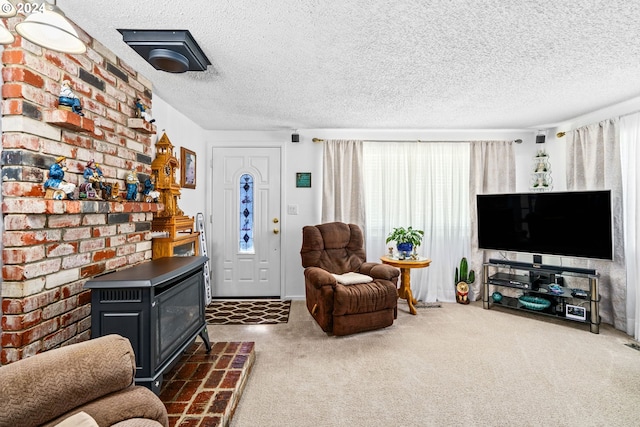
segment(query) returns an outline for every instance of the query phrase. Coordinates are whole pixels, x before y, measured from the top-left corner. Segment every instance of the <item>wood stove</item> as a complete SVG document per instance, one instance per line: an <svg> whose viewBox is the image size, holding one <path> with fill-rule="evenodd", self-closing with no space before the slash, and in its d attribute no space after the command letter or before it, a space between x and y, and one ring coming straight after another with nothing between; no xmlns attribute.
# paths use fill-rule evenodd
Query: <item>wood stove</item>
<svg viewBox="0 0 640 427"><path fill-rule="evenodd" d="M182 353L198 336L202 338L208 353L211 348L206 328L205 308L204 265L209 258L202 256L160 258L123 270L96 277L86 282L85 287L92 290L91 303L91 316L92 338L114 333L129 338L136 356L136 383L147 387L159 395L164 373L169 369Z"/></svg>

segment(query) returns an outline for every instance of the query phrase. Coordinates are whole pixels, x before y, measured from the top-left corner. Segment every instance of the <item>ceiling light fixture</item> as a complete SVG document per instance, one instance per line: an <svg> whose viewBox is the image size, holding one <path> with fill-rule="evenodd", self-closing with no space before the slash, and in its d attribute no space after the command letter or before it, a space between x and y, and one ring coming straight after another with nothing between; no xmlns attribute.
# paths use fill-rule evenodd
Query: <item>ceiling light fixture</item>
<svg viewBox="0 0 640 427"><path fill-rule="evenodd" d="M55 51L72 54L83 54L87 50L86 46L73 27L65 17L64 13L58 8L55 1L52 5L46 1L35 2L37 4L25 20L17 24L15 28L17 33L25 39L39 46Z"/></svg>
<svg viewBox="0 0 640 427"><path fill-rule="evenodd" d="M4 25L0 23L0 44L5 45L11 44L15 41L15 37L13 35Z"/></svg>
<svg viewBox="0 0 640 427"><path fill-rule="evenodd" d="M142 30L121 29L117 30L123 35L123 41L133 49L156 69L173 73L182 73L188 71L205 71L210 62L188 30Z"/></svg>
<svg viewBox="0 0 640 427"><path fill-rule="evenodd" d="M14 16L17 14L17 10L14 5L7 0L0 0L0 18L9 18Z"/></svg>
<svg viewBox="0 0 640 427"><path fill-rule="evenodd" d="M17 13L16 7L7 0L0 0L0 18L9 18L15 16ZM4 45L11 44L15 41L15 37L4 25L0 23L0 44Z"/></svg>

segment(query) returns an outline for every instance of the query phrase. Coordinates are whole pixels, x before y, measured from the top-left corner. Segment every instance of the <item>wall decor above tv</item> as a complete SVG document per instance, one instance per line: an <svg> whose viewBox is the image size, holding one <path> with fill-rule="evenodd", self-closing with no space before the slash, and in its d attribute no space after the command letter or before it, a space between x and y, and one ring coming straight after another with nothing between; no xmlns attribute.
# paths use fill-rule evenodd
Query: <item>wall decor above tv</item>
<svg viewBox="0 0 640 427"><path fill-rule="evenodd" d="M564 192L489 194L477 195L477 217L478 247L482 249L585 258L613 260L613 244L611 198L611 190L573 191Z"/></svg>

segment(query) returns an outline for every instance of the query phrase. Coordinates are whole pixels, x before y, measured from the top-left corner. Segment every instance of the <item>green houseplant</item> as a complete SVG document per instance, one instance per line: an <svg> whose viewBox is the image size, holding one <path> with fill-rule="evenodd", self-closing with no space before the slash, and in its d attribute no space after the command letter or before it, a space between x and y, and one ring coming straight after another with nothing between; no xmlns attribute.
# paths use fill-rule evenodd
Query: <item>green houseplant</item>
<svg viewBox="0 0 640 427"><path fill-rule="evenodd" d="M413 229L411 225L407 228L401 227L394 228L389 234L386 239L386 243L393 241L395 241L399 252L411 252L415 247L420 246L424 234L424 230Z"/></svg>

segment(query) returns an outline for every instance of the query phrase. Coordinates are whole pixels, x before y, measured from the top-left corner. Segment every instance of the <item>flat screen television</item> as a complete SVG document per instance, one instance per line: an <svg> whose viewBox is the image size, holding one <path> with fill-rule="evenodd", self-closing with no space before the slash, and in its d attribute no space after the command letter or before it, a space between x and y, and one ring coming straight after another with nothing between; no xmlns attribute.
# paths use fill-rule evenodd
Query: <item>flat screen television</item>
<svg viewBox="0 0 640 427"><path fill-rule="evenodd" d="M612 260L613 256L611 193L608 189L601 191L584 191L532 193L486 194L477 196L477 220L478 244L481 249L574 257Z"/></svg>

